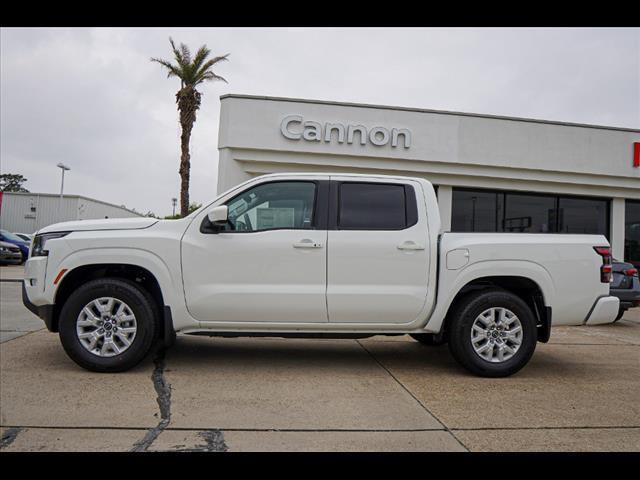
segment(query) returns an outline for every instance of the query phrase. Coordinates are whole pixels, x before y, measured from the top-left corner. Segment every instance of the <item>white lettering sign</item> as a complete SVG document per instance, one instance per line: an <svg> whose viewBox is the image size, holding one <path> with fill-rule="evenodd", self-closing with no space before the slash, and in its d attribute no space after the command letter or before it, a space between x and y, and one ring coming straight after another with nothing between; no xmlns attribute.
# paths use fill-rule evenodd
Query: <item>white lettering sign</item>
<svg viewBox="0 0 640 480"><path fill-rule="evenodd" d="M365 146L369 142L375 146L380 146L390 145L393 149L402 143L403 148L411 148L411 133L409 129L403 128L393 128L389 129L380 126L376 126L369 129L362 125L344 125L340 123L328 123L322 124L315 121L305 121L301 115L288 115L281 121L280 130L283 136L291 140L299 140L303 139L307 141L330 143L334 140L341 144L352 144L356 141Z"/></svg>

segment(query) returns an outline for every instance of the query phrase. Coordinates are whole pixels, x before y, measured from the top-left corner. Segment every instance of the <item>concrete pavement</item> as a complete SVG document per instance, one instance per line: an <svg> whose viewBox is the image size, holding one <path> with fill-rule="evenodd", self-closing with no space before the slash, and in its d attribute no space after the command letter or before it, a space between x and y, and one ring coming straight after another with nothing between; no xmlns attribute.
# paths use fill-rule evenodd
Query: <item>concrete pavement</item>
<svg viewBox="0 0 640 480"><path fill-rule="evenodd" d="M550 344L539 344L531 363L516 375L505 379L483 379L470 375L453 361L446 347L425 347L407 336L349 340L315 340L260 338L231 339L179 336L175 346L163 355L151 355L132 371L118 374L96 374L78 368L65 354L56 335L40 329L0 344L0 453L11 451L280 451L640 451L640 312L632 311L618 323L604 326L554 328ZM29 323L30 313L18 305L19 283L2 282L2 328Z"/></svg>
<svg viewBox="0 0 640 480"><path fill-rule="evenodd" d="M21 282L0 281L0 344L4 342L43 328L45 328L44 322L25 308L22 302L21 291ZM3 267L0 271L4 270Z"/></svg>
<svg viewBox="0 0 640 480"><path fill-rule="evenodd" d="M21 281L24 277L24 265L2 265L0 268L0 280L5 280L14 281L12 280Z"/></svg>

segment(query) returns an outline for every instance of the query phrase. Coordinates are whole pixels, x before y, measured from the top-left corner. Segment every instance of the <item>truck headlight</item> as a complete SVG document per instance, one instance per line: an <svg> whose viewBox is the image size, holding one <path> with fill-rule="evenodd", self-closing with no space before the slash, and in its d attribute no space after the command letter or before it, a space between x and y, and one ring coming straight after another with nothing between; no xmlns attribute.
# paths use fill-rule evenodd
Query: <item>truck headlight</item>
<svg viewBox="0 0 640 480"><path fill-rule="evenodd" d="M48 233L36 235L34 238L31 251L31 257L40 256L48 256L49 251L45 248L47 241L54 239L61 238L67 235L72 232L58 232L54 233Z"/></svg>

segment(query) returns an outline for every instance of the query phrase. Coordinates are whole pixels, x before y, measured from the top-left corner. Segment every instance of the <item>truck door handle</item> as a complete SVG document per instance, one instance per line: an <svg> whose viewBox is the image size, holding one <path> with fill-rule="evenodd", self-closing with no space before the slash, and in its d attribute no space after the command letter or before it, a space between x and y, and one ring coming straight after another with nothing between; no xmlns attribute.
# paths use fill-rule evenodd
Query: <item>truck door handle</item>
<svg viewBox="0 0 640 480"><path fill-rule="evenodd" d="M416 243L412 241L407 241L397 246L398 249L403 250L424 250L425 248L424 246Z"/></svg>
<svg viewBox="0 0 640 480"><path fill-rule="evenodd" d="M314 242L313 240L309 239L302 239L301 241L293 243L293 247L296 248L322 248L322 244L320 243Z"/></svg>

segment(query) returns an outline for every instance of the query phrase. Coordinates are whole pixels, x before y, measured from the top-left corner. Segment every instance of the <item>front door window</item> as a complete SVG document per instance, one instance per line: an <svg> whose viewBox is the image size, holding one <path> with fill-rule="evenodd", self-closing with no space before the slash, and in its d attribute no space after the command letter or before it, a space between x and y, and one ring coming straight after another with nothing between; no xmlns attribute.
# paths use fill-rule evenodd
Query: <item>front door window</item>
<svg viewBox="0 0 640 480"><path fill-rule="evenodd" d="M313 229L313 214L316 186L314 182L272 182L257 186L247 191L227 202L228 210L228 222L223 231L236 231L253 232L280 229Z"/></svg>

